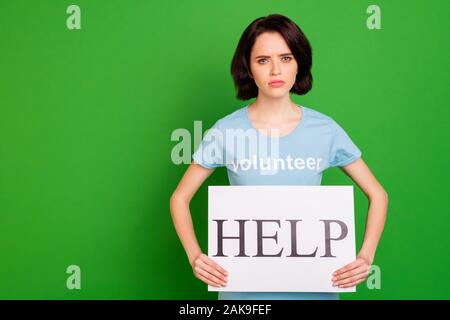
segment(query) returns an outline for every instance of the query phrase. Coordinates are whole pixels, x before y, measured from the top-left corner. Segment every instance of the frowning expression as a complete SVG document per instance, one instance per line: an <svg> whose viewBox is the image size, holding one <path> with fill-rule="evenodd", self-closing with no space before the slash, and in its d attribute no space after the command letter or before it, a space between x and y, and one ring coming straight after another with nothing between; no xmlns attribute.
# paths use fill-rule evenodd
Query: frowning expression
<svg viewBox="0 0 450 320"><path fill-rule="evenodd" d="M290 90L295 83L298 70L298 65L293 54L281 34L277 32L265 32L257 37L250 54L250 74L259 89L259 94L263 94L272 97L276 97L288 94Z"/></svg>

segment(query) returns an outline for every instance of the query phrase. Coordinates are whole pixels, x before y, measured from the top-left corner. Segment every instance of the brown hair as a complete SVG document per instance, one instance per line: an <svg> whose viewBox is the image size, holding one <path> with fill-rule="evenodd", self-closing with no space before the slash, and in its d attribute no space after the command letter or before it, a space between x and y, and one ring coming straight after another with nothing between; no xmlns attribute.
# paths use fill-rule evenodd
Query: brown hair
<svg viewBox="0 0 450 320"><path fill-rule="evenodd" d="M312 89L312 76L311 72L312 60L312 50L308 40L300 28L291 20L287 17L279 14L272 14L265 17L261 17L254 20L244 31L240 39L233 57L231 65L231 71L235 86L237 90L237 98L241 100L247 100L257 96L258 92L258 88L253 80L250 76L250 54L257 37L264 32L277 32L282 35L293 54L298 64L298 71L295 83L290 91L299 95L305 94Z"/></svg>

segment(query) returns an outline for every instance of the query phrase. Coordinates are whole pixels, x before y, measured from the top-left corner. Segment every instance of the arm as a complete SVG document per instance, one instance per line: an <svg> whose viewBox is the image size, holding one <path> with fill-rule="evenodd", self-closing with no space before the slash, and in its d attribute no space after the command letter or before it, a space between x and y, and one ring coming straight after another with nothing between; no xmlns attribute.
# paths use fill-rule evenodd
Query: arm
<svg viewBox="0 0 450 320"><path fill-rule="evenodd" d="M188 168L177 186L170 199L170 209L172 218L176 231L185 250L190 264L196 277L208 284L215 286L223 285L226 280L226 271L211 259L207 255L203 254L196 237L189 208L190 201L203 182L211 175L214 169L207 169L198 164L193 162Z"/></svg>
<svg viewBox="0 0 450 320"><path fill-rule="evenodd" d="M333 279L334 285L338 285L344 287L351 287L365 280L369 273L370 267L374 259L377 246L384 228L387 214L388 204L388 196L386 192L374 176L364 161L361 158L343 167L343 171L355 181L368 198L369 202L369 206L365 232L363 243L355 261L336 271L333 275Z"/></svg>

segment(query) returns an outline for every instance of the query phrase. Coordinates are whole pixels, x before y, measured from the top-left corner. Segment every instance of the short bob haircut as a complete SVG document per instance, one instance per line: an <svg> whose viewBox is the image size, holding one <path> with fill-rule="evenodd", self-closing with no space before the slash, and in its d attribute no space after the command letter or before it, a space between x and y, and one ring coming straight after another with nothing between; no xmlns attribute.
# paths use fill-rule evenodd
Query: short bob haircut
<svg viewBox="0 0 450 320"><path fill-rule="evenodd" d="M250 54L257 37L264 32L277 32L282 35L296 60L298 65L298 71L295 83L289 92L291 92L302 96L312 89L312 76L311 72L312 60L312 50L309 41L300 28L291 20L287 17L279 14L271 14L267 16L258 18L251 23L244 31L240 39L233 57L231 65L231 71L235 86L237 90L237 98L241 100L247 100L258 96L258 88L253 80L250 76Z"/></svg>

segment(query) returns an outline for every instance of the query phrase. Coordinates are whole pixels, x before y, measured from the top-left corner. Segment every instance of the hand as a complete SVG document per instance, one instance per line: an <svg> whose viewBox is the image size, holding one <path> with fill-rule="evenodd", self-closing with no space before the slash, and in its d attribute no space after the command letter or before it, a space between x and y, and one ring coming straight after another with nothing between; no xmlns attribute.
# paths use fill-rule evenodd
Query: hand
<svg viewBox="0 0 450 320"><path fill-rule="evenodd" d="M192 268L195 276L199 279L208 284L215 287L225 287L227 280L228 272L219 265L209 257L203 253L200 253L191 263Z"/></svg>
<svg viewBox="0 0 450 320"><path fill-rule="evenodd" d="M340 288L346 288L354 286L364 281L368 277L371 265L371 261L361 255L358 255L355 261L334 272L332 280L333 282L333 286L337 286Z"/></svg>

